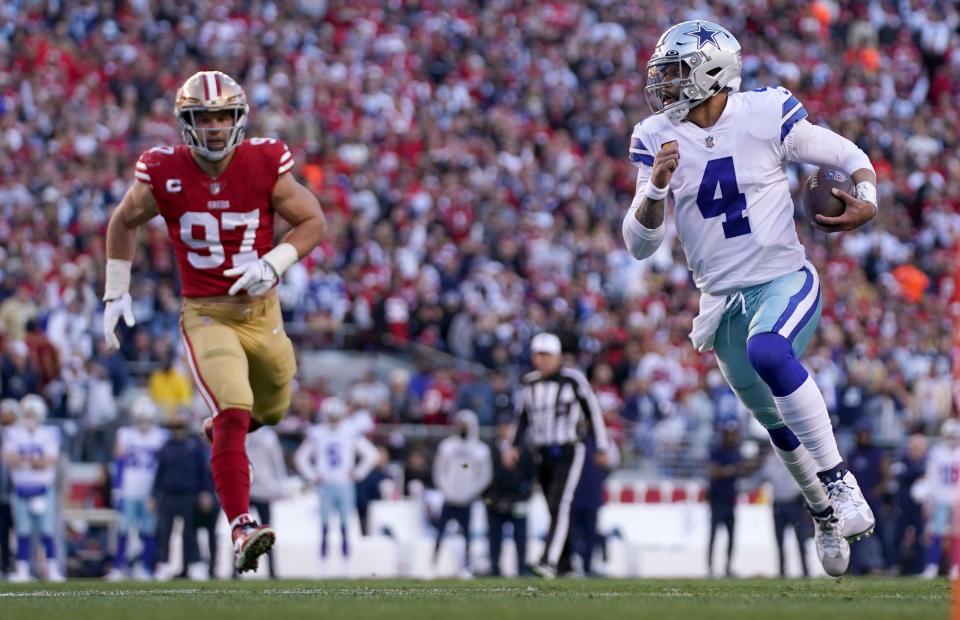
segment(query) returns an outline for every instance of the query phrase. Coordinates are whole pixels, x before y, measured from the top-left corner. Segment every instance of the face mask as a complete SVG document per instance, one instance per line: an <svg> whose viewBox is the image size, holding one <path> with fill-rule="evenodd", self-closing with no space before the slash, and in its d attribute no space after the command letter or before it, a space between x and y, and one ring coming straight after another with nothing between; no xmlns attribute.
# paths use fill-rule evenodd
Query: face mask
<svg viewBox="0 0 960 620"><path fill-rule="evenodd" d="M469 436L469 432L467 428L462 428L459 430L459 434L461 438L465 439Z"/></svg>

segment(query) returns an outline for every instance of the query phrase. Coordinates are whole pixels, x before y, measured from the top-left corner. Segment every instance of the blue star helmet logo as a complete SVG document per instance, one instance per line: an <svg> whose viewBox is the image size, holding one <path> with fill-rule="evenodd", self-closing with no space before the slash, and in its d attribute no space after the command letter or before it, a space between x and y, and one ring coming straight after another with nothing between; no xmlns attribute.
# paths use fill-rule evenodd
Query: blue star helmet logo
<svg viewBox="0 0 960 620"><path fill-rule="evenodd" d="M720 49L719 45L715 39L716 35L720 34L720 31L707 29L702 23L697 23L698 30L682 33L684 34L696 37L698 40L698 44L697 49L700 50L705 44L709 43L718 49Z"/></svg>

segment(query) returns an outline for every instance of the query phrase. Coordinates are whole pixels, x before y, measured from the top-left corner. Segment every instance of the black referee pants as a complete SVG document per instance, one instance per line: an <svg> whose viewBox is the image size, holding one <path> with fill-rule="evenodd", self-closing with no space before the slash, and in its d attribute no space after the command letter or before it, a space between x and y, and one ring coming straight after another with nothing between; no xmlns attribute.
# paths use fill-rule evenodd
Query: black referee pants
<svg viewBox="0 0 960 620"><path fill-rule="evenodd" d="M568 564L570 552L569 534L572 501L581 476L586 452L584 444L578 443L559 446L543 446L539 448L538 480L546 500L551 518L544 549L540 562L556 569L563 559Z"/></svg>

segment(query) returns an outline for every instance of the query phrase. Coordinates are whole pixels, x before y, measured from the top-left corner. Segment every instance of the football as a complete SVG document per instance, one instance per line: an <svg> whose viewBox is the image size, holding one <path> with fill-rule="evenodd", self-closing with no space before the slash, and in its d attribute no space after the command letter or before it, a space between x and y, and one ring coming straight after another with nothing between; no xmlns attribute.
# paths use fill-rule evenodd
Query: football
<svg viewBox="0 0 960 620"><path fill-rule="evenodd" d="M834 167L825 166L817 169L806 181L803 193L803 205L812 223L817 224L815 217L818 213L828 217L834 217L842 214L845 209L845 203L831 193L834 187L854 196L855 187L851 177L844 171Z"/></svg>

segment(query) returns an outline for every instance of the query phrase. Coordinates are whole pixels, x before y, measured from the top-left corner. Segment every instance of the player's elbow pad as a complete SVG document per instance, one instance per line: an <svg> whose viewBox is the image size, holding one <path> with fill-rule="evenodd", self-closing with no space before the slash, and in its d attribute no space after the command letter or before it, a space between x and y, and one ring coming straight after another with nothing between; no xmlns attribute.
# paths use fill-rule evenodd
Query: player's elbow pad
<svg viewBox="0 0 960 620"><path fill-rule="evenodd" d="M635 216L636 208L631 208L627 213L623 221L622 228L623 239L628 250L633 257L639 260L645 259L652 255L660 246L665 235L665 222L655 229L648 229L639 222Z"/></svg>

